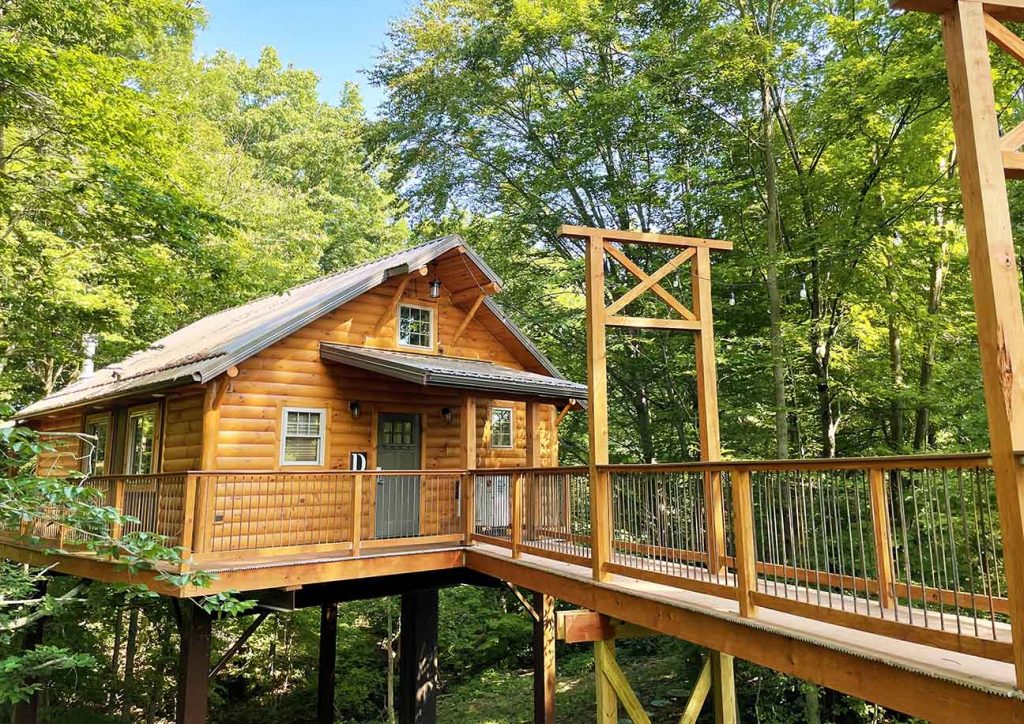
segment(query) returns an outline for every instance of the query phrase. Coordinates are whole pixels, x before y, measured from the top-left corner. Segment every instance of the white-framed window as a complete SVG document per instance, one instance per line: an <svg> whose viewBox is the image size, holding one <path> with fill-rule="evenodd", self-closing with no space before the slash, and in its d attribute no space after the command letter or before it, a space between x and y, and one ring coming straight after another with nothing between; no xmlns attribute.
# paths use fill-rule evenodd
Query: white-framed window
<svg viewBox="0 0 1024 724"><path fill-rule="evenodd" d="M156 469L156 446L158 405L153 405L130 409L128 418L126 454L125 459L126 474L133 475L144 475L154 473Z"/></svg>
<svg viewBox="0 0 1024 724"><path fill-rule="evenodd" d="M324 457L324 444L326 428L326 410L315 408L301 408L285 407L282 413L282 429L280 459L280 465L322 465Z"/></svg>
<svg viewBox="0 0 1024 724"><path fill-rule="evenodd" d="M513 447L513 422L514 416L513 409L509 407L494 407L491 409L490 422L491 447L509 449Z"/></svg>
<svg viewBox="0 0 1024 724"><path fill-rule="evenodd" d="M397 345L422 349L433 349L434 343L434 308L402 304L398 310Z"/></svg>
<svg viewBox="0 0 1024 724"><path fill-rule="evenodd" d="M89 436L85 442L87 454L83 461L83 473L92 476L102 476L107 474L106 462L108 457L110 440L109 438L111 413L101 413L87 416L84 433Z"/></svg>

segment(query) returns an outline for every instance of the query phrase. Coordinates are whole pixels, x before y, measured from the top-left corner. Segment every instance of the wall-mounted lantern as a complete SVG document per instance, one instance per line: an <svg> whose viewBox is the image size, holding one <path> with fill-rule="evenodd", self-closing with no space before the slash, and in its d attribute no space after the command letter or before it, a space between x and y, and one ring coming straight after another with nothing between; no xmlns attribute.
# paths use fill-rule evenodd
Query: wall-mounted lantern
<svg viewBox="0 0 1024 724"><path fill-rule="evenodd" d="M349 404L349 408L351 415L353 419L359 419L361 412L361 407L359 401L351 401Z"/></svg>
<svg viewBox="0 0 1024 724"><path fill-rule="evenodd" d="M449 425L453 424L454 418L454 414L452 408L448 407L441 408L441 415L443 420L445 424Z"/></svg>

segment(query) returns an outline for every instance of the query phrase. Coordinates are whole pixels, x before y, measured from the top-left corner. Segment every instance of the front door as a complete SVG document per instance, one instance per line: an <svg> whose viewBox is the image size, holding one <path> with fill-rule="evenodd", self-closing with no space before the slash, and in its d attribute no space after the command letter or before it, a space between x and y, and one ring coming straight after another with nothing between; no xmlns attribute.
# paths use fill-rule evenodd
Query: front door
<svg viewBox="0 0 1024 724"><path fill-rule="evenodd" d="M375 525L377 538L389 538L415 536L419 531L419 507L420 479L418 475L381 475L377 479ZM417 470L421 468L421 433L419 415L381 413L378 420L377 451L377 464L383 470Z"/></svg>

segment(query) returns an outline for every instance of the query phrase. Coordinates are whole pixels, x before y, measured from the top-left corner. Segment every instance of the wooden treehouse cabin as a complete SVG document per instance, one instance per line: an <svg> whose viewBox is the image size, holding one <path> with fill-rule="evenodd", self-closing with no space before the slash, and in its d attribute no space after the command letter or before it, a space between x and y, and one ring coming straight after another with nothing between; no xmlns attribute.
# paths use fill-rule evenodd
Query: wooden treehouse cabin
<svg viewBox="0 0 1024 724"><path fill-rule="evenodd" d="M554 641L594 644L598 722L617 722L620 709L637 724L650 719L614 658L616 637L671 634L708 648L707 662L679 721L693 722L709 698L718 722L736 721L734 656L931 721L1024 722L1024 326L1005 179L1021 177L1021 127L1000 136L990 75L989 40L1024 63L1024 43L1002 23L1024 19L1024 0L899 0L895 6L942 15L992 451L980 454L824 460L728 461L720 457L711 290L711 255L732 248L727 241L564 226L586 249L587 387L566 380L491 299L501 281L458 237L441 239L201 320L25 409L18 417L61 444L39 464L46 475L82 469L110 503L185 550L186 566L216 574L210 587L177 586L84 552L73 534L45 522L1 542L4 556L90 579L140 582L180 601L182 638L177 720L205 721L208 681L268 613L321 606L320 722L333 722L335 614L339 600L402 594L399 713L402 722L433 722L437 666L437 588L453 584L511 585L534 619L534 721L554 721ZM606 334L610 328L653 329L694 335L701 461L658 465L611 464L608 453ZM210 616L187 599L231 589L258 602L253 625L210 671ZM586 409L591 444L588 466L559 467L557 425L573 409ZM617 300L608 297L603 274L614 262L636 277L636 285ZM634 244L658 245L671 259L656 270L645 270L628 253ZM635 300L653 295L665 303L664 317L632 316ZM688 295L666 279L688 273ZM555 615L555 598L580 608Z"/></svg>

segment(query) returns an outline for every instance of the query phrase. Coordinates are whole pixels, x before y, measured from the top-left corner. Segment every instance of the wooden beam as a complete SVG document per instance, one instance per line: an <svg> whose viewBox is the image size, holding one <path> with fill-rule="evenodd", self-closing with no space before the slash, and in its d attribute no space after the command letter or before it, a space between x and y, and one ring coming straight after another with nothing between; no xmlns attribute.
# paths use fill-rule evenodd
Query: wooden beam
<svg viewBox="0 0 1024 724"><path fill-rule="evenodd" d="M555 658L555 599L551 596L536 591L533 596L533 609L538 615L534 622L533 633L533 664L534 724L555 724L556 663Z"/></svg>
<svg viewBox="0 0 1024 724"><path fill-rule="evenodd" d="M320 631L319 642L319 660L317 682L317 724L334 724L335 718L336 663L337 655L337 626L338 604L333 602L321 605Z"/></svg>
<svg viewBox="0 0 1024 724"><path fill-rule="evenodd" d="M614 649L610 654L606 654L604 658L603 674L614 691L633 724L652 724L650 719L615 659ZM607 650L608 642L596 642L595 647L600 646Z"/></svg>
<svg viewBox="0 0 1024 724"><path fill-rule="evenodd" d="M611 242L647 244L652 245L680 247L692 247L722 250L733 250L733 242L675 235L607 229L569 225L562 225L559 230L559 236L564 236L576 238L600 238Z"/></svg>
<svg viewBox="0 0 1024 724"><path fill-rule="evenodd" d="M705 659L700 673L685 707L679 719L679 724L695 724L706 700L712 685L711 660L710 656Z"/></svg>
<svg viewBox="0 0 1024 724"><path fill-rule="evenodd" d="M485 299L485 295L481 292L475 300L466 314L449 343L449 345L454 346L462 335L465 330L473 319L477 311Z"/></svg>
<svg viewBox="0 0 1024 724"><path fill-rule="evenodd" d="M216 470L219 438L220 406L229 384L228 379L219 375L211 380L205 388L202 424L202 444L200 465L203 470Z"/></svg>
<svg viewBox="0 0 1024 724"><path fill-rule="evenodd" d="M888 499L885 482L884 470L873 468L868 471L869 490L875 549L876 578L879 603L884 608L891 608L895 602L893 587L893 570L891 534L889 522Z"/></svg>
<svg viewBox="0 0 1024 724"><path fill-rule="evenodd" d="M608 463L608 450L609 444L608 425L606 334L604 306L604 244L599 235L588 236L585 262L586 270L587 371L588 391L588 424L590 457L591 551L593 573L595 580L604 580L608 575L604 570L604 564L608 561L611 550L611 499L609 478L599 467Z"/></svg>
<svg viewBox="0 0 1024 724"><path fill-rule="evenodd" d="M990 2L986 0L958 0L966 4L983 5L987 13L1000 20L1016 22L1024 21L1024 0L1001 0L997 2ZM891 0L890 6L894 9L940 14L945 13L953 8L957 0Z"/></svg>
<svg viewBox="0 0 1024 724"><path fill-rule="evenodd" d="M1002 151L1018 151L1024 143L1024 121L1000 137L1000 147ZM1004 158L1004 167L1005 165L1005 156Z"/></svg>
<svg viewBox="0 0 1024 724"><path fill-rule="evenodd" d="M467 564L472 570L554 595L570 604L591 608L607 615L731 655L926 720L938 722L963 722L976 720L978 711L985 711L988 721L1010 724L1024 724L1024 705L1009 689L982 687L977 679L960 680L946 668L933 666L931 662L888 656L883 652L869 653L854 645L844 647L841 641L796 637L784 627L763 624L753 625L747 619L675 605L653 592L612 584L597 586L585 575L510 560L506 554L475 548L464 551Z"/></svg>
<svg viewBox="0 0 1024 724"><path fill-rule="evenodd" d="M596 700L596 724L618 724L618 698L606 674L609 665L609 660L614 660L615 652L615 645L613 640L606 641L595 641L594 647L595 696Z"/></svg>
<svg viewBox="0 0 1024 724"><path fill-rule="evenodd" d="M424 274L426 267L422 269L404 276L399 283L392 297L387 306L378 319L374 326L372 336L379 336L384 327L394 316L395 312L408 285L415 277Z"/></svg>
<svg viewBox="0 0 1024 724"><path fill-rule="evenodd" d="M612 619L596 612L587 610L577 610L573 611L558 611L556 615L556 637L567 644L591 643L596 641L658 636L656 632L631 624Z"/></svg>
<svg viewBox="0 0 1024 724"><path fill-rule="evenodd" d="M984 25L988 39L1020 63L1024 63L1024 41L989 14L984 13Z"/></svg>
<svg viewBox="0 0 1024 724"><path fill-rule="evenodd" d="M501 291L500 285L494 282L490 282L481 285L465 289L451 294L450 299L451 303L455 305L463 304L471 301L475 301L479 296L487 296L496 294Z"/></svg>
<svg viewBox="0 0 1024 724"><path fill-rule="evenodd" d="M607 253L638 279L642 281L648 278L646 273L620 249L609 243L603 241L603 249ZM670 293L659 284L655 283L649 289L686 320L694 317L693 313L681 303Z"/></svg>
<svg viewBox="0 0 1024 724"><path fill-rule="evenodd" d="M438 593L437 589L404 593L401 599L401 626L399 668L400 695L398 704L400 724L436 724L436 701L438 681Z"/></svg>
<svg viewBox="0 0 1024 724"><path fill-rule="evenodd" d="M1024 688L1024 473L1014 452L1024 448L1024 325L1002 156L999 145L998 125L992 81L985 12L981 4L961 1L942 16L947 68L973 290L993 465L1003 541L1013 643L1018 688Z"/></svg>
<svg viewBox="0 0 1024 724"><path fill-rule="evenodd" d="M564 419L573 407L573 403L571 401L565 405L565 406L558 414L555 421L555 428L557 429L561 424Z"/></svg>
<svg viewBox="0 0 1024 724"><path fill-rule="evenodd" d="M750 472L746 470L734 471L731 478L733 502L736 578L738 590L738 600L741 616L752 617L757 614L757 608L752 596L757 589L755 530Z"/></svg>
<svg viewBox="0 0 1024 724"><path fill-rule="evenodd" d="M638 298L645 292L658 284L661 280L695 255L695 249L689 248L680 253L649 276L641 272L639 283L606 308L606 314L611 315L623 309ZM670 293L666 291L664 292L672 297L676 304L669 304L680 313L685 319L695 319L694 315ZM635 275L638 273L631 269ZM606 252L609 245L606 244Z"/></svg>
<svg viewBox="0 0 1024 724"><path fill-rule="evenodd" d="M1017 151L1002 151L1002 160L1005 178L1010 179L1020 179L1024 178L1024 153Z"/></svg>
<svg viewBox="0 0 1024 724"><path fill-rule="evenodd" d="M181 602L180 633L180 643L176 716L176 724L205 724L207 716L212 626L212 616L196 602L189 599Z"/></svg>
<svg viewBox="0 0 1024 724"><path fill-rule="evenodd" d="M623 327L643 329L655 329L685 331L699 331L702 327L701 321L682 319L671 319L616 316L610 316L605 319L608 326Z"/></svg>
<svg viewBox="0 0 1024 724"><path fill-rule="evenodd" d="M714 700L715 718L716 724L737 724L738 719L733 657L711 649L709 657L712 679L712 688Z"/></svg>

